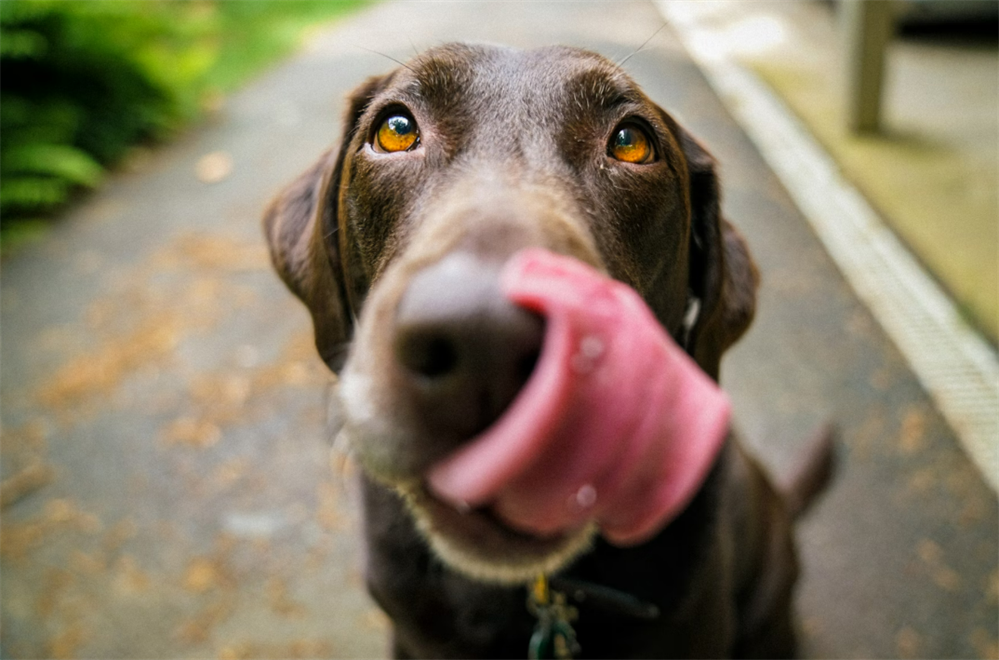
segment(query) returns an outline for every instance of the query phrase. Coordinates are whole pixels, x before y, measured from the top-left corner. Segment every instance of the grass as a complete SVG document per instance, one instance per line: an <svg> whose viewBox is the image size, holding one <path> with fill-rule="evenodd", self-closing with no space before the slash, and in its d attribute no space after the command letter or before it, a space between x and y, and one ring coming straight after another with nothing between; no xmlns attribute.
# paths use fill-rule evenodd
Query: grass
<svg viewBox="0 0 999 660"><path fill-rule="evenodd" d="M218 42L217 59L207 73L205 81L207 89L225 92L234 90L275 61L291 52L310 28L344 15L368 3L367 0L226 0L218 4L218 21L215 31Z"/></svg>

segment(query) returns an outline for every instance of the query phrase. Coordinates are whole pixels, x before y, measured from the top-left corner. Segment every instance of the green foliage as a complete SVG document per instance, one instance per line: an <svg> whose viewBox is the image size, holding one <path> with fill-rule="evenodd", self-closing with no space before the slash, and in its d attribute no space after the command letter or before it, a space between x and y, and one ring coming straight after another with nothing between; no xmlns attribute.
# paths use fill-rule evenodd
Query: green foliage
<svg viewBox="0 0 999 660"><path fill-rule="evenodd" d="M160 135L183 115L181 99L151 65L150 48L170 36L170 23L155 20L154 13L164 9L160 4L142 4L6 0L0 4L0 99L0 215L4 220L47 211L62 203L76 186L91 187L100 182L102 168L121 156L129 145L139 140Z"/></svg>
<svg viewBox="0 0 999 660"><path fill-rule="evenodd" d="M199 115L211 99L231 90L279 56L293 48L303 28L363 3L357 0L1 0L0 11L0 219L6 235L11 222L46 215L63 204L76 189L98 186L104 172L137 143L164 138Z"/></svg>

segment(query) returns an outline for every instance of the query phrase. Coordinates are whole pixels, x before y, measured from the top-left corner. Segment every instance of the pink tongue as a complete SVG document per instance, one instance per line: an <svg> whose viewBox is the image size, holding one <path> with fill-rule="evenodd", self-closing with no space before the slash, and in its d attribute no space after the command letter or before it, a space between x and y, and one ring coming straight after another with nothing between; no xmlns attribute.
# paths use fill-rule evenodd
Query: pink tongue
<svg viewBox="0 0 999 660"><path fill-rule="evenodd" d="M513 527L543 535L569 531L595 519L607 539L622 545L645 541L681 511L700 487L724 442L730 409L727 397L668 336L635 290L602 275L580 261L533 248L514 255L501 274L501 288L514 303L546 316L546 339L532 377L504 415L485 432L431 468L428 482L438 497L458 505L492 505L495 512Z"/></svg>

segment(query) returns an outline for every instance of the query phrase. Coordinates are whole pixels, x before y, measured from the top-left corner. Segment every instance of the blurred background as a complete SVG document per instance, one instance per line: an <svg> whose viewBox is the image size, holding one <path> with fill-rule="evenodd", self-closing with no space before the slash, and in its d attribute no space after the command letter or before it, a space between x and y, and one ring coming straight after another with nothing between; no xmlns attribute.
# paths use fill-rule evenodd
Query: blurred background
<svg viewBox="0 0 999 660"><path fill-rule="evenodd" d="M98 187L108 168L128 167L148 154L148 148L209 117L222 106L225 97L296 48L308 31L363 5L363 1L263 2L158 1L56 2L15 0L3 3L0 13L3 109L0 128L4 134L2 169L3 185L1 196L5 248L9 250L28 234L45 230L40 218L50 217L81 189Z"/></svg>
<svg viewBox="0 0 999 660"><path fill-rule="evenodd" d="M446 2L283 0L2 1L0 11L0 657L385 657L387 621L365 594L350 463L332 453L326 402L336 380L315 357L308 315L272 274L258 224L266 200L337 140L344 97L353 86L428 47L449 40L490 41L525 47L567 42L621 61L640 84L709 147L720 163L727 216L745 232L764 277L757 322L722 368L746 441L775 472L788 468L812 430L830 419L842 428L841 471L833 488L799 532L806 573L798 596L806 657L999 657L999 515L996 503L996 346L999 323L999 2L958 1ZM976 392L969 411L956 415L925 377L917 354L947 356L948 338L913 349L891 333L817 235L802 197L769 156L768 130L745 126L746 97L727 92L718 75L733 72L777 101L942 293L964 352L974 353L971 372L941 371L951 390Z"/></svg>

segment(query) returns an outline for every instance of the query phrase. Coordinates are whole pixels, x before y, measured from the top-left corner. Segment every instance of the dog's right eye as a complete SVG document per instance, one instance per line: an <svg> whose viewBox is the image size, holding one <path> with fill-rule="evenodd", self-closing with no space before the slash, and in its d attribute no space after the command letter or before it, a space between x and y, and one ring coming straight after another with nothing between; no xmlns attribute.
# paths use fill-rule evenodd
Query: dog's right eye
<svg viewBox="0 0 999 660"><path fill-rule="evenodd" d="M616 160L627 163L638 164L648 163L654 159L655 153L653 149L651 140L643 128L633 123L628 123L618 127L612 136L609 146L609 154Z"/></svg>
<svg viewBox="0 0 999 660"><path fill-rule="evenodd" d="M406 114L399 113L390 115L383 120L375 135L374 146L376 150L386 153L392 153L410 150L418 144L419 138L419 132L415 120Z"/></svg>

